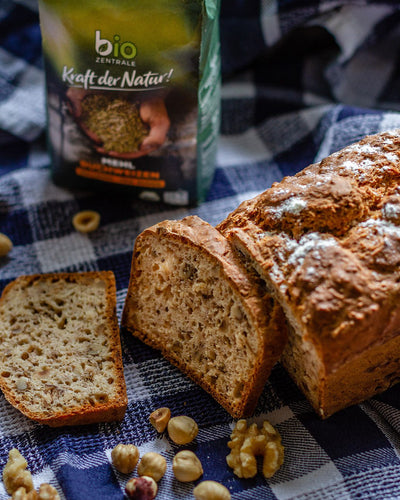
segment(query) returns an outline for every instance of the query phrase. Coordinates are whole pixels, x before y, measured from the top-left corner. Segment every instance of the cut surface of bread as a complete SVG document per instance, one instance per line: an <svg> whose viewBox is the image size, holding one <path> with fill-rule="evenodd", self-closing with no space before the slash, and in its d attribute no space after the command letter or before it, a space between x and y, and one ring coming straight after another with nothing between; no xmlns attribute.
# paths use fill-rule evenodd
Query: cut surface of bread
<svg viewBox="0 0 400 500"><path fill-rule="evenodd" d="M400 379L400 131L396 130L367 137L283 180L253 199L243 203L217 227L236 247L264 280L276 300L281 304L290 325L288 342L282 357L282 363L322 417L326 417L345 407L364 400L386 389Z"/></svg>
<svg viewBox="0 0 400 500"><path fill-rule="evenodd" d="M116 292L114 274L109 271L96 272L40 274L20 277L6 286L0 300L0 388L10 403L28 417L40 423L51 426L76 425L110 421L122 419L126 411L127 401L118 324L116 314Z"/></svg>
<svg viewBox="0 0 400 500"><path fill-rule="evenodd" d="M136 239L132 262L131 276L121 324L145 343L161 351L164 357L212 395L231 415L238 418L252 413L272 367L280 356L286 339L286 330L282 312L256 280L251 278L225 238L209 224L194 215L178 221L164 221L143 231Z"/></svg>

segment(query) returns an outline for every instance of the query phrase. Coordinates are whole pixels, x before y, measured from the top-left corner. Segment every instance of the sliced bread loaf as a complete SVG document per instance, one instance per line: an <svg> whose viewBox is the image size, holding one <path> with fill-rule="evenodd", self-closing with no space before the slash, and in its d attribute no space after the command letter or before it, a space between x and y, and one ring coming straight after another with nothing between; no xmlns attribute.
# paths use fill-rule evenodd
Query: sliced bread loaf
<svg viewBox="0 0 400 500"><path fill-rule="evenodd" d="M161 351L166 358L212 395L231 415L237 418L252 414L271 369L281 354L286 338L285 322L281 310L261 286L261 280L253 279L232 249L227 240L213 227L196 216L191 216L178 221L164 221L147 229L137 237L133 254L130 282L123 314L122 325L147 344Z"/></svg>
<svg viewBox="0 0 400 500"><path fill-rule="evenodd" d="M288 341L281 360L286 369L320 415L325 417L383 391L400 380L400 129L370 136L275 184L267 191L242 204L218 226L263 278L276 299L282 306L290 325Z"/></svg>
<svg viewBox="0 0 400 500"><path fill-rule="evenodd" d="M116 288L114 274L109 271L99 272L46 274L20 277L6 286L0 300L0 387L8 401L29 418L50 426L75 425L123 419L127 404L126 388L124 378L118 324L116 314Z"/></svg>

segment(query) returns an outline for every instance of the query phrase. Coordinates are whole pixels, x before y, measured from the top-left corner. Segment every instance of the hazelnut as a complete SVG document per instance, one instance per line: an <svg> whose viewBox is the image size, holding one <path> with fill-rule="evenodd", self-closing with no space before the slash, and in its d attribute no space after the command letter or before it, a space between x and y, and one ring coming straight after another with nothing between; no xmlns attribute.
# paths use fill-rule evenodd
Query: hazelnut
<svg viewBox="0 0 400 500"><path fill-rule="evenodd" d="M158 488L157 484L153 478L146 476L135 478L130 479L126 484L125 491L129 499L138 500L152 500L156 497Z"/></svg>
<svg viewBox="0 0 400 500"><path fill-rule="evenodd" d="M139 458L139 451L137 447L131 444L118 444L111 452L112 463L117 470L122 473L127 474L131 473L137 465Z"/></svg>
<svg viewBox="0 0 400 500"><path fill-rule="evenodd" d="M169 436L174 443L181 445L187 444L194 440L198 433L198 426L196 422L191 418L187 416L178 416L170 419L168 423L168 432Z"/></svg>
<svg viewBox="0 0 400 500"><path fill-rule="evenodd" d="M182 450L175 455L172 466L174 475L177 480L183 482L188 482L197 480L203 473L202 464L198 458L192 451L188 450Z"/></svg>
<svg viewBox="0 0 400 500"><path fill-rule="evenodd" d="M229 491L226 487L219 483L215 481L210 480L206 480L198 484L193 490L193 494L196 500L231 500L231 495Z"/></svg>
<svg viewBox="0 0 400 500"><path fill-rule="evenodd" d="M5 256L11 251L13 247L13 243L12 242L8 236L2 233L0 233L0 257L4 257Z"/></svg>
<svg viewBox="0 0 400 500"><path fill-rule="evenodd" d="M149 418L150 422L156 430L160 433L164 432L171 417L171 412L169 408L164 407L156 410L152 412Z"/></svg>
<svg viewBox="0 0 400 500"><path fill-rule="evenodd" d="M156 481L159 481L164 475L166 471L167 466L166 459L161 455L157 453L153 452L149 452L144 454L138 466L137 471L139 476L148 476L152 478Z"/></svg>

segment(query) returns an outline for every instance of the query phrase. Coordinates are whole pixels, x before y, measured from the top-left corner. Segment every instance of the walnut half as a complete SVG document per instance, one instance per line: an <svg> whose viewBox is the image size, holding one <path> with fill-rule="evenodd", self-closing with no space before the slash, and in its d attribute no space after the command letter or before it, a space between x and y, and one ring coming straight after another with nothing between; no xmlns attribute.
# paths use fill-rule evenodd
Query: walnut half
<svg viewBox="0 0 400 500"><path fill-rule="evenodd" d="M284 448L281 443L281 438L278 432L268 421L264 421L261 429L254 423L248 427L246 420L240 419L237 423L231 435L231 441L228 442L228 447L232 450L227 457L227 463L233 470L236 475L241 478L253 478L257 473L257 463L256 456L263 455L263 474L265 478L271 478L281 466L284 459Z"/></svg>
<svg viewBox="0 0 400 500"><path fill-rule="evenodd" d="M21 487L25 488L26 493L33 490L33 482L31 474L27 469L27 461L15 447L9 451L8 460L3 470L3 481L7 492L12 495L17 490Z"/></svg>

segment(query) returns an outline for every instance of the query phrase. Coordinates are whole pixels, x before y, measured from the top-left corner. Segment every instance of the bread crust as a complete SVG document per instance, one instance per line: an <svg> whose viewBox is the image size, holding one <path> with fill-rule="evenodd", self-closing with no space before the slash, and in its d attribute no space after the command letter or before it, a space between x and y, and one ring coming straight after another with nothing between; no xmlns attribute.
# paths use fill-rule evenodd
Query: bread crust
<svg viewBox="0 0 400 500"><path fill-rule="evenodd" d="M83 401L61 410L50 407L39 411L33 408L31 403L8 376L9 363L5 369L5 363L8 353L4 351L5 341L0 345L0 387L7 400L17 409L29 418L43 424L53 427L88 424L120 420L124 417L127 405L127 395L123 369L121 348L118 323L116 313L116 286L114 274L110 271L94 271L78 273L51 273L22 276L11 282L4 288L0 301L0 313L2 317L2 340L7 339L7 349L22 342L26 342L26 334L29 329L24 331L15 329L12 321L8 324L3 321L7 316L6 312L14 295L19 293L21 297L21 307L28 306L23 300L30 301L29 289L33 290L36 285L47 287L52 294L52 284L57 284L59 290L68 283L82 284L89 289L94 283L99 282L104 283L104 308L102 328L98 330L98 334L103 336L112 360L112 367L109 375L115 380L107 395L107 401ZM74 351L78 346L73 336L69 336L67 345L60 344L60 355L70 351L73 361ZM31 331L40 328L40 320L37 327L30 322ZM25 377L29 383L30 374L24 372ZM14 369L21 371L21 367L17 363ZM53 334L61 331L54 326ZM41 394L37 391L35 396L40 400ZM87 319L87 327L90 328L90 319ZM87 311L80 311L84 318ZM46 354L46 342L42 349ZM58 370L63 370L63 366L58 366ZM37 312L38 318L42 312ZM74 388L73 382L70 388ZM51 367L51 359L49 365Z"/></svg>
<svg viewBox="0 0 400 500"><path fill-rule="evenodd" d="M375 373L380 373L381 382L370 379L371 387L359 382L365 374L358 371L362 365L366 371L374 362L374 352L396 347L396 357L400 360L400 351L395 340L400 332L400 311L398 307L400 296L400 130L369 136L306 168L295 176L285 178L260 195L243 203L217 227L247 258L267 283L275 297L282 306L291 325L290 345L283 354L282 362L318 412L325 417L340 409L378 393L396 380L400 365L392 360L388 371L375 369Z"/></svg>
<svg viewBox="0 0 400 500"><path fill-rule="evenodd" d="M161 351L164 357L210 394L233 416L238 418L252 414L271 370L281 353L284 345L286 334L286 327L281 309L271 302L270 298L249 274L225 238L207 223L195 216L190 216L178 221L163 221L143 231L136 239L132 262L130 281L122 318L122 325L148 345ZM198 364L190 361L177 354L165 340L163 336L143 327L143 314L138 311L138 304L144 285L141 279L145 267L141 262L141 255L153 241L162 243L167 242L178 253L180 248L193 252L201 262L206 262L208 268L218 268L219 279L225 283L234 297L239 301L245 311L251 325L251 334L254 338L254 344L258 346L253 365L245 374L246 383L242 387L239 400L232 400L229 395L229 390L221 391L204 374L199 368ZM170 330L171 337L178 335L179 321ZM191 335L201 338L202 334L200 330L193 329ZM162 259L158 254L154 262L158 265ZM161 321L157 324L160 329L164 326ZM217 355L214 364L221 362ZM176 286L172 293L177 293L178 285ZM173 307L170 299L167 307ZM193 289L199 284L194 282ZM151 280L151 271L147 275ZM175 314L181 313L176 309ZM181 324L186 321L183 317Z"/></svg>

